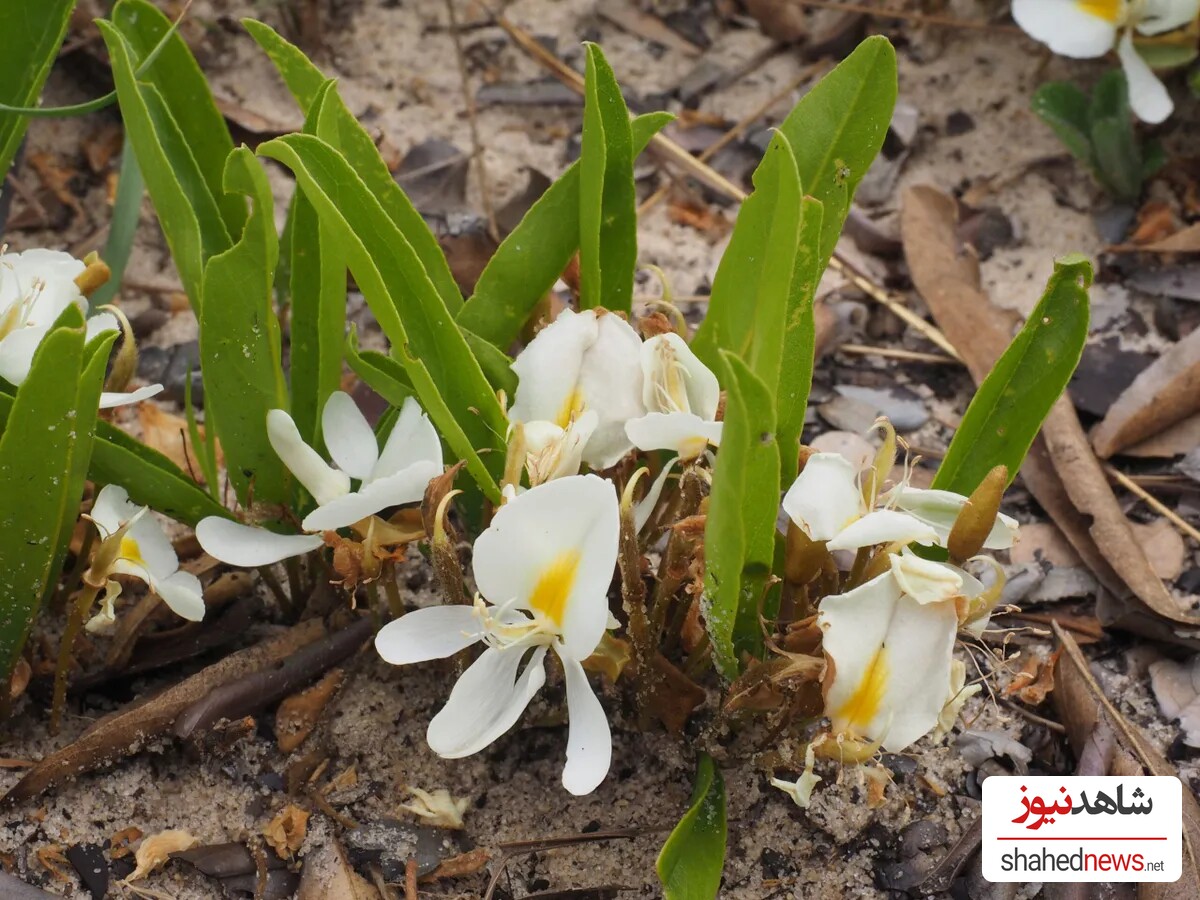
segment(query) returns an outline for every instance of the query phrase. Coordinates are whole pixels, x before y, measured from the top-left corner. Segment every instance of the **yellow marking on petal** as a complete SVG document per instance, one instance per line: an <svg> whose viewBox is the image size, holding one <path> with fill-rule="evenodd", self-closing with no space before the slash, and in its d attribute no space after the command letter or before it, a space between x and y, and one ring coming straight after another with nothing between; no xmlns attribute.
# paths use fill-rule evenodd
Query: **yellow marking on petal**
<svg viewBox="0 0 1200 900"><path fill-rule="evenodd" d="M566 429L574 419L578 417L585 409L585 401L581 391L575 387L566 398L556 417L555 422L560 428Z"/></svg>
<svg viewBox="0 0 1200 900"><path fill-rule="evenodd" d="M127 534L122 536L120 545L119 558L126 560L142 567L146 569L146 563L141 554L138 542L133 538Z"/></svg>
<svg viewBox="0 0 1200 900"><path fill-rule="evenodd" d="M562 625L566 604L571 592L581 557L578 550L567 550L559 554L543 569L535 586L529 601L532 608L541 613L557 625Z"/></svg>
<svg viewBox="0 0 1200 900"><path fill-rule="evenodd" d="M1083 12L1114 24L1120 21L1124 0L1076 0L1076 6Z"/></svg>
<svg viewBox="0 0 1200 900"><path fill-rule="evenodd" d="M853 694L836 712L832 718L846 731L859 731L873 720L879 711L883 698L889 673L886 657L886 648L880 648L875 654Z"/></svg>

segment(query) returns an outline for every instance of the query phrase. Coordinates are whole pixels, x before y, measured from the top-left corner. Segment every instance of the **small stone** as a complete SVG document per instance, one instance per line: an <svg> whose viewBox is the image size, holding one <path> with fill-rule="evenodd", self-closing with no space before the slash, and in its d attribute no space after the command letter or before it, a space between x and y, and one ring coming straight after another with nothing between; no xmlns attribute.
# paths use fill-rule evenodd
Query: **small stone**
<svg viewBox="0 0 1200 900"><path fill-rule="evenodd" d="M109 883L109 873L108 864L101 845L92 843L74 844L67 848L65 855L89 892L93 900L103 900L107 895Z"/></svg>
<svg viewBox="0 0 1200 900"><path fill-rule="evenodd" d="M878 388L855 385L837 385L834 390L842 396L863 402L872 406L877 415L887 416L896 430L906 432L918 429L929 420L929 413L924 402L912 391L906 387Z"/></svg>
<svg viewBox="0 0 1200 900"><path fill-rule="evenodd" d="M382 818L376 821L364 824L346 834L345 842L348 855L355 866L379 864L387 882L400 882L404 880L407 861L410 857L416 857L419 875L424 875L434 870L444 858L458 853L457 840L449 830L407 824L391 818Z"/></svg>
<svg viewBox="0 0 1200 900"><path fill-rule="evenodd" d="M946 117L945 130L946 135L952 137L962 135L974 130L976 126L973 117L964 111L958 110L952 112Z"/></svg>
<svg viewBox="0 0 1200 900"><path fill-rule="evenodd" d="M948 832L945 826L932 820L927 819L915 822L905 827L900 834L900 852L902 857L911 858L919 852L928 850L945 845L949 838Z"/></svg>

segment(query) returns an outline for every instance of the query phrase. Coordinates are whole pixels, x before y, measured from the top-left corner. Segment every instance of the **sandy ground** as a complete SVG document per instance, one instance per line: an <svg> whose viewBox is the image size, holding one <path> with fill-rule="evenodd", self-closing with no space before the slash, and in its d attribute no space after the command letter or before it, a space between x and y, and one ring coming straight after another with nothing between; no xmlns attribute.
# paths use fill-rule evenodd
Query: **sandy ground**
<svg viewBox="0 0 1200 900"><path fill-rule="evenodd" d="M696 721L682 740L659 732L640 733L616 711L612 774L594 795L572 799L558 784L566 733L559 715L561 688L547 688L518 728L476 758L441 761L423 743L424 728L447 692L453 673L434 665L396 671L368 655L352 666L352 681L336 702L331 738L338 753L329 773L353 766L367 789L343 811L362 823L397 814L407 786L445 789L469 802L463 846L674 823L688 802L697 746L723 756L729 798L730 840L722 898L886 897L882 873L901 860L906 826L928 821L936 836L922 846L936 858L978 814L974 770L951 745L922 742L902 759L887 760L895 778L881 809L868 809L862 772L825 764L813 807L803 812L769 785L742 745ZM1090 221L1095 192L1084 173L1070 165L1028 165L1062 149L1028 110L1030 92L1043 77L1097 76L1099 68L1053 61L1047 68L1032 42L1005 32L919 31L877 23L899 43L901 101L916 111L917 129L899 184L929 183L958 192L974 187L1009 218L1017 237L983 263L984 281L1000 305L1030 310L1057 254L1096 253L1104 246ZM67 897L87 896L54 880L34 858L41 847L105 840L129 825L148 833L184 827L205 844L256 836L288 799L263 775L281 772L286 762L268 733L245 738L228 753L197 758L165 745L7 812L0 821L0 852L28 877ZM470 136L442 0L336 3L318 61L335 75L351 109L399 153L431 137L470 149ZM595 15L591 0L519 0L506 8L509 16L577 60L581 35L600 41L622 82L640 97L671 90L697 61L677 51L648 52L645 42ZM501 885L507 896L606 885L626 887L630 896L657 896L653 864L664 834L635 837L514 858ZM579 108L499 106L481 108L478 123L492 196L497 205L523 188L526 167L554 176L567 166L566 140L579 129ZM250 39L232 23L244 14L278 15L268 4L199 1L192 17L211 26L200 57L219 97L289 128L299 125L299 116ZM703 231L672 221L663 203L641 223L641 261L662 267L679 296L702 293L720 255L721 228ZM911 439L917 444L943 449L967 397L967 376L941 370L933 391L927 369L907 370L841 355L825 366L829 382L857 372L907 385L929 400L935 418ZM1178 732L1162 721L1147 687L1144 653L1131 658L1121 638L1099 668L1112 697L1166 749ZM704 96L699 111L734 120L786 85L805 65L797 52L782 50L735 84ZM26 700L3 747L5 755L35 759L63 745L112 705L91 697L83 710L73 710L57 739L46 736L44 709ZM468 51L485 62L490 78L520 83L545 77L493 27L468 31ZM83 201L90 214L58 234L34 231L13 236L14 246L102 244L104 186L92 185ZM771 45L755 28L719 30L710 16L707 59L733 69ZM151 215L145 212L130 273L134 281L169 283L174 277ZM978 697L963 717L976 730L1002 731L1036 746L1046 733ZM214 883L176 864L144 884L179 900L221 896ZM39 121L31 132L30 147L62 153L82 136L80 124ZM195 319L179 306L147 343L167 345L195 335ZM428 887L431 897L479 897L487 879L478 876ZM55 73L50 94L55 103L83 97L77 74ZM898 194L892 190L868 211L886 228L893 228ZM871 318L891 342L928 349L874 311ZM128 310L171 305L166 297L129 291ZM1096 305L1131 303L1122 288L1100 285ZM329 833L317 812L303 853L312 852ZM967 18L984 15L983 4L959 1L951 9ZM1014 510L1027 520L1039 516L1017 494ZM480 207L480 181L472 174L467 201ZM134 680L131 695L173 681ZM410 591L415 604L434 602L427 586ZM606 686L605 708L618 710L620 694ZM14 783L19 773L0 769L0 790ZM870 271L887 277L887 265L863 256ZM965 115L973 125L961 134L948 123ZM975 880L972 897L990 888ZM274 177L282 200L287 181Z"/></svg>

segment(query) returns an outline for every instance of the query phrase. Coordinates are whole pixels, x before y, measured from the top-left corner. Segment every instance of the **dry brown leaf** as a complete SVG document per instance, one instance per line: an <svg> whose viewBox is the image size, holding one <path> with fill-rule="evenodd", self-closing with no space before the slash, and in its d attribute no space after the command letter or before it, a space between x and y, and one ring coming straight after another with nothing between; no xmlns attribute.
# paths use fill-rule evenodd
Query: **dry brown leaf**
<svg viewBox="0 0 1200 900"><path fill-rule="evenodd" d="M655 654L652 665L658 676L657 686L649 701L649 705L654 714L669 731L676 734L680 733L695 710L706 698L705 691L668 660L660 654Z"/></svg>
<svg viewBox="0 0 1200 900"><path fill-rule="evenodd" d="M344 678L344 670L336 668L331 670L318 682L310 688L286 698L280 703L276 715L276 730L279 748L284 753L290 753L302 744L315 727L326 705L342 685Z"/></svg>
<svg viewBox="0 0 1200 900"><path fill-rule="evenodd" d="M41 847L36 851L35 855L40 865L58 881L69 884L75 880L70 874L69 862L65 856L61 845L54 844Z"/></svg>
<svg viewBox="0 0 1200 900"><path fill-rule="evenodd" d="M1054 687L1054 673L1060 652L1056 651L1044 660L1032 654L1027 656L1021 668L1004 691L1005 696L1017 695L1022 702L1034 707L1041 704Z"/></svg>
<svg viewBox="0 0 1200 900"><path fill-rule="evenodd" d="M179 715L219 686L242 679L251 674L285 660L301 648L325 636L327 632L321 619L312 619L294 626L276 637L230 655L149 699L140 699L94 723L76 741L42 760L0 799L0 807L9 806L34 796L62 781L113 763L140 751L145 745L167 733Z"/></svg>
<svg viewBox="0 0 1200 900"><path fill-rule="evenodd" d="M25 692L32 677L32 668L26 658L20 657L13 669L9 685L9 702L17 699Z"/></svg>
<svg viewBox="0 0 1200 900"><path fill-rule="evenodd" d="M142 838L143 832L135 826L129 826L115 833L110 839L109 857L115 860L127 856L132 852L130 844Z"/></svg>
<svg viewBox="0 0 1200 900"><path fill-rule="evenodd" d="M136 868L124 881L129 882L140 880L168 861L171 853L187 850L199 843L187 830L171 829L146 837L135 852Z"/></svg>
<svg viewBox="0 0 1200 900"><path fill-rule="evenodd" d="M802 3L796 3L791 0L743 0L747 13L757 21L763 34L774 40L786 43L792 43L802 39L808 34L806 12Z"/></svg>
<svg viewBox="0 0 1200 900"><path fill-rule="evenodd" d="M192 446L188 434L187 422L185 418L165 411L154 403L141 403L138 408L138 416L142 434L141 438L142 442L164 454L185 472L190 473L199 483L203 483L203 477L200 471L197 452ZM200 436L204 435L204 426L199 426Z"/></svg>
<svg viewBox="0 0 1200 900"><path fill-rule="evenodd" d="M1013 563L1030 563L1040 561L1045 561L1056 567L1076 567L1084 564L1078 554L1059 528L1052 523L1029 523L1021 526L1017 542L1010 552L1010 558Z"/></svg>
<svg viewBox="0 0 1200 900"><path fill-rule="evenodd" d="M1152 689L1163 715L1169 720L1179 720L1185 743L1194 747L1200 747L1200 654L1183 663L1167 659L1155 661L1149 665Z"/></svg>
<svg viewBox="0 0 1200 900"><path fill-rule="evenodd" d="M1170 205L1160 200L1151 200L1144 204L1137 214L1136 226L1129 238L1131 243L1142 245L1154 243L1170 236L1179 230L1177 220Z"/></svg>
<svg viewBox="0 0 1200 900"><path fill-rule="evenodd" d="M1169 427L1200 411L1200 328L1176 343L1139 374L1111 406L1104 418L1091 432L1092 444L1100 458L1107 458L1130 446L1160 433Z"/></svg>
<svg viewBox="0 0 1200 900"><path fill-rule="evenodd" d="M1200 445L1200 414L1195 414L1169 427L1162 432L1137 444L1124 449L1121 455L1142 458L1169 458L1182 455Z"/></svg>
<svg viewBox="0 0 1200 900"><path fill-rule="evenodd" d="M660 18L640 9L630 0L607 0L595 8L599 14L622 29L668 49L676 50L688 56L696 56L701 53L701 49L665 24Z"/></svg>
<svg viewBox="0 0 1200 900"><path fill-rule="evenodd" d="M1170 235L1154 242L1145 244L1137 244L1131 243L1118 245L1108 248L1112 251L1125 252L1187 253L1195 253L1200 252L1200 222L1181 229Z"/></svg>
<svg viewBox="0 0 1200 900"><path fill-rule="evenodd" d="M1165 581L1172 581L1179 576L1182 571L1187 558L1187 550L1180 532L1164 517L1147 524L1137 523L1133 525L1134 535L1157 575Z"/></svg>
<svg viewBox="0 0 1200 900"><path fill-rule="evenodd" d="M308 811L289 803L263 829L263 835L266 841L282 859L291 859L303 844L307 833L307 823L310 815Z"/></svg>
<svg viewBox="0 0 1200 900"><path fill-rule="evenodd" d="M456 878L473 874L481 870L491 859L491 852L484 848L477 848L472 850L444 860L431 872L421 878L421 882L426 883L443 879Z"/></svg>
<svg viewBox="0 0 1200 900"><path fill-rule="evenodd" d="M1104 586L1117 597L1142 602L1113 620L1131 629L1152 631L1161 624L1150 613L1174 623L1200 627L1200 618L1184 611L1165 588L1142 551L1067 398L1060 398L1050 413L1020 472L1027 486ZM976 382L981 382L1008 344L1011 331L1004 323L1004 313L992 306L980 287L978 264L972 252L959 250L956 237L957 209L954 199L929 186L917 186L905 192L901 218L901 233L913 281L951 343L959 350ZM1176 640L1175 629L1163 629L1159 636Z"/></svg>
<svg viewBox="0 0 1200 900"><path fill-rule="evenodd" d="M1063 656L1057 669L1055 701L1072 746L1079 757L1103 715L1111 726L1121 751L1114 760L1110 772L1119 775L1149 775L1178 777L1178 772L1150 743L1139 729L1126 720L1105 695L1091 673L1086 657L1070 634L1055 624L1054 628ZM1144 883L1139 886L1138 900L1193 900L1200 895L1200 805L1189 786L1185 783L1182 792L1183 814L1183 870L1181 878L1173 883Z"/></svg>
<svg viewBox="0 0 1200 900"><path fill-rule="evenodd" d="M869 809L878 809L886 804L886 789L892 780L890 771L881 765L863 766L862 771L867 783L867 805Z"/></svg>
<svg viewBox="0 0 1200 900"><path fill-rule="evenodd" d="M295 900L381 900L378 890L355 872L341 847L334 841L329 841L306 856L301 882Z"/></svg>

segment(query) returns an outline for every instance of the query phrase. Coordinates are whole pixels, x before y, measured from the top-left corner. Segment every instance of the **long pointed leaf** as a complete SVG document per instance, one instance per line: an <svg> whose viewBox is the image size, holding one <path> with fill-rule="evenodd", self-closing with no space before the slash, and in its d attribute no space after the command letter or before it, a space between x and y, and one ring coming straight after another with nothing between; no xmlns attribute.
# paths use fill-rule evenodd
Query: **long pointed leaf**
<svg viewBox="0 0 1200 900"><path fill-rule="evenodd" d="M656 870L662 885L665 900L715 900L719 891L726 850L727 834L725 789L720 773L711 757L702 753L698 763L696 778L689 808L667 839L657 859Z"/></svg>

